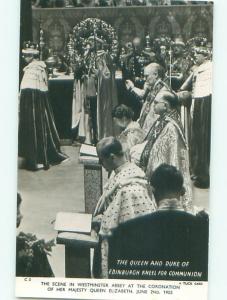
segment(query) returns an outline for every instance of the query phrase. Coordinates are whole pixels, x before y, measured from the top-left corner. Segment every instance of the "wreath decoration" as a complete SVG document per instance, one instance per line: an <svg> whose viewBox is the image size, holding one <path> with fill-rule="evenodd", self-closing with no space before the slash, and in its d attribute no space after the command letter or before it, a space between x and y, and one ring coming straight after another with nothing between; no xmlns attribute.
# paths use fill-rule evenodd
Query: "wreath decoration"
<svg viewBox="0 0 227 300"><path fill-rule="evenodd" d="M88 18L78 23L73 29L74 45L76 50L81 51L86 44L89 43L94 43L94 47L99 41L105 47L105 51L107 48L110 52L113 45L113 44L117 42L117 36L115 31L113 27L102 20L101 20L97 18ZM95 48L94 51L96 50Z"/></svg>
<svg viewBox="0 0 227 300"><path fill-rule="evenodd" d="M73 29L69 37L68 50L68 57L69 63L72 67L77 78L81 78L85 75L89 74L92 69L96 69L96 61L98 57L104 53L109 53L113 60L115 60L119 54L118 40L116 32L113 27L102 20L97 18L88 18L78 23Z"/></svg>

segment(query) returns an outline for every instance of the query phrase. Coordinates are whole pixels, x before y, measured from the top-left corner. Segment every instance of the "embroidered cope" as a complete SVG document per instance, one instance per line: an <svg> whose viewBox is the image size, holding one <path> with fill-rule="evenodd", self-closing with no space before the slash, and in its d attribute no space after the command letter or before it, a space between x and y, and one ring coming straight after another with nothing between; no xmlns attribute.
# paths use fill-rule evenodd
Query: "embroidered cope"
<svg viewBox="0 0 227 300"><path fill-rule="evenodd" d="M148 184L143 171L133 163L126 163L115 171L115 175L111 177L105 186L103 194L99 200L95 211L93 220L97 219L101 220L101 225L99 233L101 240L101 260L102 278L108 278L108 248L107 237L111 235L111 231L119 225L119 224L131 219L150 213L156 210L156 206L155 202L151 200L148 190Z"/></svg>
<svg viewBox="0 0 227 300"><path fill-rule="evenodd" d="M186 192L182 199L182 204L185 210L189 212L193 212L192 201L192 192L190 176L189 169L189 164L188 149L182 129L178 119L176 119L177 113L178 112L174 111L161 117L156 121L149 133L145 142L141 144L135 146L130 150L131 161L143 168L149 180L153 172L157 167L163 163L169 164L174 166L181 171L184 179L184 185Z"/></svg>

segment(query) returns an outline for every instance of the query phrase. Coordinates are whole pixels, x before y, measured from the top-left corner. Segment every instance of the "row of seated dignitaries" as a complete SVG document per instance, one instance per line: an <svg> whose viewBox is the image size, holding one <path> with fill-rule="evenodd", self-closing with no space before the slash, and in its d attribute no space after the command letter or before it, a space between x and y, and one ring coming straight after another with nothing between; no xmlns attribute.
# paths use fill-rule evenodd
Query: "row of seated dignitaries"
<svg viewBox="0 0 227 300"><path fill-rule="evenodd" d="M149 183L159 167L164 165L168 168L174 168L172 173L177 173L182 179L180 190L177 190L177 195L174 191L175 186L174 181L169 181L163 177L163 181L171 188L173 188L173 193L169 195L170 203L166 194L165 196L167 203L173 210L178 209L184 211L186 215L193 216L195 213L192 202L192 193L189 172L188 155L188 151L175 107L177 103L176 96L168 91L164 91L156 98L154 106L155 111L160 111L160 117L155 122L145 139L139 138L134 140L142 143L132 146L134 141L132 138L134 130L138 134L139 130L130 117L122 126L123 131L118 138L114 137L108 137L101 140L97 145L97 152L100 162L105 169L111 174L104 188L103 194L97 204L93 217L93 233L99 240L99 245L95 251L94 262L94 277L108 278L108 271L109 245L108 240L112 233L119 225L136 218L154 213L157 209L157 205L156 198ZM120 113L128 112L127 107L123 106L114 109L114 119L120 118ZM133 159L135 148L143 146L140 160ZM127 147L131 147L130 152ZM127 142L127 135L129 139ZM144 158L144 151L146 155Z"/></svg>

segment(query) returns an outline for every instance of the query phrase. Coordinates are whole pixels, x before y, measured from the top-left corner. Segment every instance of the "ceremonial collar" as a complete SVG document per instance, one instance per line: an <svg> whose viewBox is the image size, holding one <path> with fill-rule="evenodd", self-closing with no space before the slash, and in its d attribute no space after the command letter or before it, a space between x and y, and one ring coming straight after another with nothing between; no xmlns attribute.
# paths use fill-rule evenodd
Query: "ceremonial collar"
<svg viewBox="0 0 227 300"><path fill-rule="evenodd" d="M124 168L128 166L130 162L126 161L128 162L126 162L114 170L114 173L117 174L123 170Z"/></svg>
<svg viewBox="0 0 227 300"><path fill-rule="evenodd" d="M36 60L34 60L31 62L26 66L25 67L23 70L25 71L25 70L33 68L34 69L39 69L44 70L46 68L46 64L42 61Z"/></svg>
<svg viewBox="0 0 227 300"><path fill-rule="evenodd" d="M125 130L137 128L140 128L139 124L137 124L139 123L135 121L131 121L127 126Z"/></svg>
<svg viewBox="0 0 227 300"><path fill-rule="evenodd" d="M183 207L181 203L177 198L172 198L170 199L166 198L168 199L164 199L160 201L158 206L158 210L173 210L184 211Z"/></svg>

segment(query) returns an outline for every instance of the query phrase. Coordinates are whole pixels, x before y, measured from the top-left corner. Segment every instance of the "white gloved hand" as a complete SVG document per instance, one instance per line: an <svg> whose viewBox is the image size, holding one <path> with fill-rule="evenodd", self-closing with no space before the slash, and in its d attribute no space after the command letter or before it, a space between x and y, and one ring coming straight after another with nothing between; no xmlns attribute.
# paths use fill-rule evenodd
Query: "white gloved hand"
<svg viewBox="0 0 227 300"><path fill-rule="evenodd" d="M130 89L134 88L134 83L130 80L126 80L126 86L127 90L132 90Z"/></svg>

